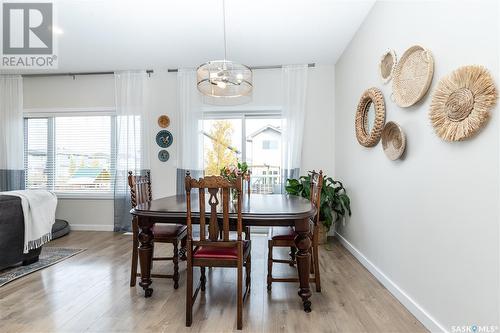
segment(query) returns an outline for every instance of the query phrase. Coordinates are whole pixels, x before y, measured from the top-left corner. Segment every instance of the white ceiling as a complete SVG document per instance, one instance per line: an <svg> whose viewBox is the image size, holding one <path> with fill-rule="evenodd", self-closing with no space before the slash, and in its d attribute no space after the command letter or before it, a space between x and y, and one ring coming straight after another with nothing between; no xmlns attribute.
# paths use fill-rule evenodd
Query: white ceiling
<svg viewBox="0 0 500 333"><path fill-rule="evenodd" d="M194 67L206 61L223 58L222 0L171 0L167 1L141 0L55 0L56 10L56 26L64 32L58 36L59 71L100 71L128 69ZM374 0L226 0L226 22L228 50L228 59L252 66L303 63L334 64L349 42L373 5Z"/></svg>

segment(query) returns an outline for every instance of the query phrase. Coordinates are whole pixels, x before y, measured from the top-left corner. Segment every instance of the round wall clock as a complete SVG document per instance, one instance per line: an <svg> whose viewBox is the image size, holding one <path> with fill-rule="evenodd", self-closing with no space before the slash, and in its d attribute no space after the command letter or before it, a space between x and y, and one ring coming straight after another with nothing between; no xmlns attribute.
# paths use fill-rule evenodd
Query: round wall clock
<svg viewBox="0 0 500 333"><path fill-rule="evenodd" d="M158 158L161 162L165 162L169 160L169 152L166 150L160 150L158 154Z"/></svg>
<svg viewBox="0 0 500 333"><path fill-rule="evenodd" d="M162 130L158 132L156 136L156 142L160 147L165 148L170 147L173 142L173 136L170 131L166 130Z"/></svg>
<svg viewBox="0 0 500 333"><path fill-rule="evenodd" d="M162 128L167 128L170 124L170 118L166 115L161 115L158 119L158 125Z"/></svg>

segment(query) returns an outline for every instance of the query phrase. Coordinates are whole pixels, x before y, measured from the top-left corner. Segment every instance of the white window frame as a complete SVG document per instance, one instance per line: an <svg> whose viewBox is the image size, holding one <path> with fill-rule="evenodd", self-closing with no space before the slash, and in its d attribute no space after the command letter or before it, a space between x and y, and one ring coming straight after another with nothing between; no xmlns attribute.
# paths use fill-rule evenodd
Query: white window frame
<svg viewBox="0 0 500 333"><path fill-rule="evenodd" d="M112 179L114 179L116 164L116 120L116 107L87 107L85 108L25 108L23 111L23 116L25 124L29 118L49 118L48 127L48 136L47 159L51 156L55 159L54 149L53 126L55 117L99 116L112 116L111 127L111 167ZM89 193L55 192L58 198L65 199L77 199L90 200L99 199L114 200L114 192L113 188L109 192L101 193ZM27 157L26 140L27 133L26 132L23 138L25 146L25 150L24 154L25 162ZM48 180L46 182L53 185L55 180ZM25 131L27 128L25 125Z"/></svg>
<svg viewBox="0 0 500 333"><path fill-rule="evenodd" d="M282 118L282 107L265 107L259 108L229 107L210 107L208 108L202 108L203 120L232 119L240 119L242 126L242 136L241 141L242 152L241 157L242 161L246 161L246 119L259 118L257 119L273 118L271 119ZM267 234L270 227L265 227L253 226L251 229L252 233L261 234Z"/></svg>
<svg viewBox="0 0 500 333"><path fill-rule="evenodd" d="M241 153L241 160L246 162L246 119L250 119L254 118L263 119L268 118L273 119L278 118L282 118L282 107L270 106L272 107L247 108L243 107L210 107L202 108L203 120L232 119L240 119L242 124Z"/></svg>

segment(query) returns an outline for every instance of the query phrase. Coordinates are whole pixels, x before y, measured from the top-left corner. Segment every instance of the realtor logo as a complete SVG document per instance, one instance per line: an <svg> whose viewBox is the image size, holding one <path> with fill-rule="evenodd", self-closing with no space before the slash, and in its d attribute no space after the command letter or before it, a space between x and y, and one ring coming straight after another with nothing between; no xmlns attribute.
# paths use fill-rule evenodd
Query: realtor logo
<svg viewBox="0 0 500 333"><path fill-rule="evenodd" d="M2 27L2 57L1 68L23 69L30 68L35 69L56 68L57 62L57 57L54 53L54 42L53 25L54 21L53 8L53 3L47 2L26 3L12 2L4 2L2 8L2 16L3 20Z"/></svg>

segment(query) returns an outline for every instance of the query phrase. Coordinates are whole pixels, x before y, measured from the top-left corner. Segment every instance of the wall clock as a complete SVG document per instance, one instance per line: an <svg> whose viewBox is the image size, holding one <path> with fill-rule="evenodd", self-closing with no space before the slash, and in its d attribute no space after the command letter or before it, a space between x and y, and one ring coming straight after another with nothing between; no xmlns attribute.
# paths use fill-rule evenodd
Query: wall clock
<svg viewBox="0 0 500 333"><path fill-rule="evenodd" d="M164 150L160 150L158 154L158 158L161 162L165 162L169 160L169 153L168 151L163 149Z"/></svg>
<svg viewBox="0 0 500 333"><path fill-rule="evenodd" d="M170 131L166 130L162 130L158 132L156 136L156 142L160 147L165 148L170 147L173 142L173 136Z"/></svg>

